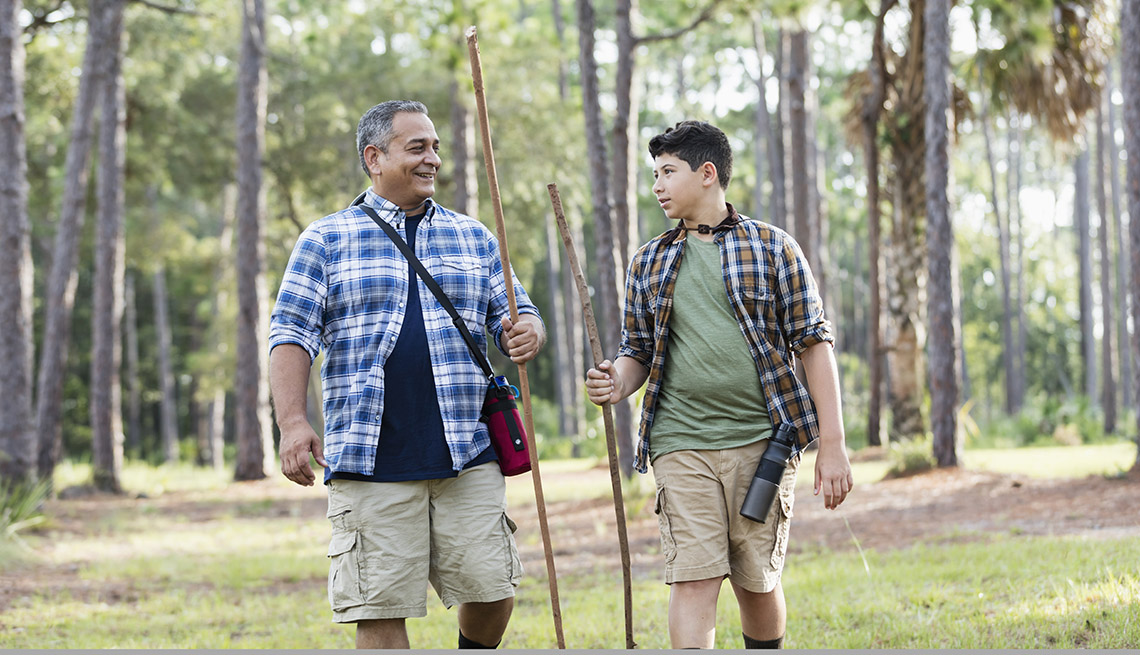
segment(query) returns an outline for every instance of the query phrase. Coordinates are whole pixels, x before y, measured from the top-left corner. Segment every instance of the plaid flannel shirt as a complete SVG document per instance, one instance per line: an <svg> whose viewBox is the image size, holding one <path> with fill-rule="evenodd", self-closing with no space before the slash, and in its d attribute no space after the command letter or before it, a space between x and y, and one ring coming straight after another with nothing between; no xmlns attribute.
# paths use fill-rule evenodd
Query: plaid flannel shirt
<svg viewBox="0 0 1140 655"><path fill-rule="evenodd" d="M372 475L380 436L386 384L384 364L394 347L404 321L409 282L409 264L388 236L358 207L350 207L314 222L299 237L285 272L271 317L269 348L288 343L301 345L314 359L323 347L327 354L321 371L325 425L324 455L331 471ZM486 328L501 351L501 318L510 315L496 236L478 221L439 206L429 199L416 237L416 255L446 293L482 350L486 351ZM424 284L418 286L445 436L455 470L460 470L490 444L486 426L478 420L488 383L447 313ZM368 189L365 202L405 238L405 212ZM539 315L517 278L513 278L518 312Z"/></svg>
<svg viewBox="0 0 1140 655"><path fill-rule="evenodd" d="M774 424L790 421L797 427L797 453L818 437L819 431L814 405L807 390L796 377L793 354L798 355L807 348L823 341L834 343L819 292L801 248L786 232L766 223L742 217L729 204L730 216L722 225L732 226L713 235L721 250L726 293L751 352ZM639 472L647 472L650 433L663 378L674 289L688 233L676 227L643 245L632 259L627 276L624 324L618 356L632 357L649 370L634 465Z"/></svg>

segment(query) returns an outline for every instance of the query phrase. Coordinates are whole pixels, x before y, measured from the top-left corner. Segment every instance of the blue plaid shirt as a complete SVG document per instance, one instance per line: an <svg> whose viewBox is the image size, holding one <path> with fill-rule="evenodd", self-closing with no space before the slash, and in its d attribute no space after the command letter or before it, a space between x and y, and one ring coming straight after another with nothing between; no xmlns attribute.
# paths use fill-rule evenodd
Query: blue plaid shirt
<svg viewBox="0 0 1140 655"><path fill-rule="evenodd" d="M314 222L300 235L286 269L271 318L269 347L292 343L303 347L314 359L323 347L327 351L322 371L325 430L324 455L331 471L372 475L375 462L385 395L384 363L394 348L404 320L409 281L407 261L383 231L358 207L350 207ZM486 350L486 328L501 351L501 318L510 316L497 238L479 221L443 208L429 199L416 241L415 253L447 295L482 349ZM490 444L486 426L478 420L488 383L449 316L425 285L419 284L419 292L444 430L454 469L459 471ZM365 202L404 237L405 215L401 209L368 189ZM516 277L513 281L519 312L540 315Z"/></svg>

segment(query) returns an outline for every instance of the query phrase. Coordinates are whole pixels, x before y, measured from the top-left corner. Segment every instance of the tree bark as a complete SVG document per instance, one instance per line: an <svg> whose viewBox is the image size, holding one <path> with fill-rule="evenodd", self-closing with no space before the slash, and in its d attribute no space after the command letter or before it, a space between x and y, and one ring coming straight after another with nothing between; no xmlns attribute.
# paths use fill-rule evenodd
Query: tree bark
<svg viewBox="0 0 1140 655"><path fill-rule="evenodd" d="M19 21L21 0L0 0L0 240L0 306L0 316L6 317L7 332L0 342L0 364L4 372L0 379L0 479L16 482L27 482L35 479L37 443L32 411L32 366L34 346L33 325L33 266L30 241L30 226L27 208L28 195L24 105L25 53Z"/></svg>
<svg viewBox="0 0 1140 655"><path fill-rule="evenodd" d="M236 208L236 187L232 184L227 184L224 189L218 252L218 268L215 272L211 314L214 324L211 328L216 366L213 381L216 386L204 412L205 420L204 440L206 447L202 457L203 463L216 470L224 469L224 436L226 400L226 390L222 382L227 377L223 363L226 358L228 325L223 324L221 319L222 311L230 302L230 267Z"/></svg>
<svg viewBox="0 0 1140 655"><path fill-rule="evenodd" d="M121 326L123 313L124 251L123 219L126 146L126 121L125 88L122 65L125 42L123 35L123 3L119 2L112 16L101 106L95 264L93 289L92 346L90 397L90 416L92 432L92 462L94 485L99 490L114 493L122 493L123 438L120 376L121 358Z"/></svg>
<svg viewBox="0 0 1140 655"><path fill-rule="evenodd" d="M236 421L237 463L234 478L239 481L264 479L271 468L274 457L268 391L268 365L265 345L268 333L268 301L264 272L264 252L263 233L266 220L265 195L262 179L267 99L267 83L264 0L243 0L242 35L237 102L238 268L238 323L236 387Z"/></svg>
<svg viewBox="0 0 1140 655"><path fill-rule="evenodd" d="M1008 194L1010 219L1016 233L1015 298L1014 303L1017 327L1015 343L1014 369L1016 380L1013 408L1014 412L1019 412L1023 406L1027 383L1025 368L1027 325L1025 314L1024 235L1021 207L1019 198L1022 185L1022 155L1024 144L1024 132L1020 118L1015 114L1011 117L1012 153L1010 160L1012 187Z"/></svg>
<svg viewBox="0 0 1140 655"><path fill-rule="evenodd" d="M771 121L768 109L766 88L768 77L764 71L764 61L767 55L763 28L758 14L753 14L751 23L754 47L759 64L758 76L753 80L759 94L754 113L753 132L755 144L753 154L756 173L756 180L753 192L753 217L761 221L771 221L771 212L765 199L764 188L764 180L768 163L772 150L768 142L771 129Z"/></svg>
<svg viewBox="0 0 1140 655"><path fill-rule="evenodd" d="M616 9L617 44L618 48L615 94L617 106L612 131L612 141L614 149L612 175L614 229L621 275L617 279L620 288L633 249L638 243L636 212L637 208L637 166L639 87L633 83L635 74L637 38L634 33L634 23L637 18L638 7L636 0L617 0Z"/></svg>
<svg viewBox="0 0 1140 655"><path fill-rule="evenodd" d="M927 276L925 210L925 157L923 71L924 0L914 0L911 4L910 40L906 56L900 64L894 84L898 93L896 109L889 115L895 186L892 217L890 274L886 276L889 318L887 334L892 437L907 440L923 437L927 428L924 412L925 367L923 357L926 341L924 314Z"/></svg>
<svg viewBox="0 0 1140 655"><path fill-rule="evenodd" d="M128 451L137 457L142 457L141 418L141 390L139 370L139 355L137 310L134 275L126 274L125 279L124 303L125 317L125 331L128 385L128 417L126 439Z"/></svg>
<svg viewBox="0 0 1140 655"><path fill-rule="evenodd" d="M787 80L789 91L788 111L790 131L792 190L792 213L794 217L794 238L799 244L813 272L820 271L817 246L819 240L812 212L809 168L811 164L807 134L807 109L806 90L808 82L808 43L806 30L798 29L790 34L790 54Z"/></svg>
<svg viewBox="0 0 1140 655"><path fill-rule="evenodd" d="M459 80L453 77L450 88L451 98L452 159L455 188L454 209L459 213L478 218L478 186L474 115L467 105L464 96L469 95L459 93Z"/></svg>
<svg viewBox="0 0 1140 655"><path fill-rule="evenodd" d="M1126 408L1133 406L1133 362L1129 335L1128 320L1131 303L1135 301L1126 282L1127 273L1130 269L1126 235L1123 229L1121 215L1121 200L1119 160L1120 149L1116 139L1116 131L1117 119L1115 106L1111 100L1113 93L1113 68L1110 62L1106 67L1106 77L1108 84L1105 92L1108 108L1107 117L1108 151L1113 228L1116 238L1116 259L1115 272L1117 305L1120 309L1117 327L1117 338L1120 368L1121 392L1121 407Z"/></svg>
<svg viewBox="0 0 1140 655"><path fill-rule="evenodd" d="M616 353L616 339L621 329L617 267L620 257L615 257L615 227L610 198L610 185L599 97L596 60L594 51L596 18L591 0L575 0L578 11L581 80L589 162L589 173L593 203L595 254L597 261L599 312L603 316L605 353ZM632 411L629 400L615 404L616 437L619 444L619 462L625 477L632 475L633 452Z"/></svg>
<svg viewBox="0 0 1140 655"><path fill-rule="evenodd" d="M1124 143L1127 154L1127 164L1125 190L1130 217L1129 228L1130 259L1133 264L1131 271L1131 288L1133 300L1131 308L1133 322L1132 343L1133 362L1140 363L1140 290L1140 234L1140 9L1135 2L1123 2L1121 19L1122 71ZM1137 429L1137 457L1132 471L1140 471L1140 403L1136 410ZM1135 387L1140 392L1140 365L1133 368L1138 377ZM1137 392L1135 400L1140 397Z"/></svg>
<svg viewBox="0 0 1140 655"><path fill-rule="evenodd" d="M1097 403L1096 354L1092 300L1092 257L1089 195L1090 191L1089 172L1089 154L1087 146L1082 144L1078 155L1074 161L1075 178L1074 223L1078 240L1079 283L1079 323L1081 339L1081 352L1084 365L1084 392L1090 404Z"/></svg>
<svg viewBox="0 0 1140 655"><path fill-rule="evenodd" d="M947 193L949 182L949 151L948 126L950 102L949 21L950 0L927 0L925 11L924 77L925 101L927 244L929 248L929 317L932 339L930 343L931 417L934 456L939 467L957 467L957 421L958 387L956 367L956 333L951 258L954 243Z"/></svg>
<svg viewBox="0 0 1140 655"><path fill-rule="evenodd" d="M67 355L70 343L70 325L77 281L78 244L85 216L89 168L88 163L93 136L93 118L98 97L104 83L105 67L100 63L106 61L112 15L121 5L120 0L92 0L89 11L88 36L66 158L60 217L57 226L51 267L44 304L44 327L38 371L36 398L36 426L39 436L37 463L40 477L50 479L62 452L61 420Z"/></svg>
<svg viewBox="0 0 1140 655"><path fill-rule="evenodd" d="M1109 231L1111 220L1108 214L1107 181L1106 176L1108 148L1102 104L1098 103L1095 112L1096 126L1096 198L1099 221L1097 234L1100 257L1100 275L1102 340L1101 355L1102 393L1101 400L1104 418L1104 429L1106 434L1113 434L1116 430L1116 378L1114 368L1116 350L1113 339L1113 311L1114 299L1112 285L1113 261Z"/></svg>
<svg viewBox="0 0 1140 655"><path fill-rule="evenodd" d="M554 381L555 401L558 408L559 422L559 437L574 437L572 422L573 410L573 398L577 371L572 368L569 359L568 344L563 333L566 326L563 320L547 320L548 340L553 346L554 364ZM556 311L565 305L562 284L562 271L557 232L552 219L545 222L546 247L546 269L550 298L550 307Z"/></svg>
<svg viewBox="0 0 1140 655"><path fill-rule="evenodd" d="M1004 401L1004 410L1007 415L1014 415L1017 394L1015 365L1016 349L1014 338L1013 308L1011 290L1009 215L1002 210L993 144L993 129L988 107L988 94L984 89L981 98L981 118L991 189L991 200L998 230L999 242L999 259L1003 313L1002 330L1003 343L1002 356L1005 388ZM1011 207L1013 201L1007 187L1007 206ZM1012 176L1012 171L1007 171L1007 179ZM1012 156L1007 161L1012 164ZM979 82L982 73L979 69Z"/></svg>
<svg viewBox="0 0 1140 655"><path fill-rule="evenodd" d="M588 342L580 303L570 301L563 304L563 337L567 344L571 369L574 373L574 384L572 388L572 410L570 428L570 434L574 435L574 452L577 456L579 444L586 436L586 401L583 395L583 379L587 369L586 356ZM572 275L562 275L563 298L573 298L577 292L576 285ZM581 221L567 218L575 243L584 244ZM584 271L586 266L582 263Z"/></svg>
<svg viewBox="0 0 1140 655"><path fill-rule="evenodd" d="M885 95L885 76L883 52L885 14L893 4L893 0L882 0L873 37L872 58L869 69L870 91L863 101L861 120L863 131L863 145L867 182L869 292L867 357L869 373L868 431L868 446L882 445L881 418L883 379L883 366L881 278L882 254L880 187L880 151L878 141L878 128Z"/></svg>
<svg viewBox="0 0 1140 655"><path fill-rule="evenodd" d="M158 344L158 369L161 391L160 430L163 458L166 463L176 463L180 457L177 411L176 383L172 365L172 338L169 318L164 265L160 262L156 267L153 275L155 322Z"/></svg>
<svg viewBox="0 0 1140 655"><path fill-rule="evenodd" d="M787 210L788 202L786 150L785 146L787 106L788 102L785 57L787 42L786 33L783 28L778 28L773 73L777 80L779 91L769 141L772 152L770 159L770 174L773 187L771 196L772 224L782 229L788 229Z"/></svg>

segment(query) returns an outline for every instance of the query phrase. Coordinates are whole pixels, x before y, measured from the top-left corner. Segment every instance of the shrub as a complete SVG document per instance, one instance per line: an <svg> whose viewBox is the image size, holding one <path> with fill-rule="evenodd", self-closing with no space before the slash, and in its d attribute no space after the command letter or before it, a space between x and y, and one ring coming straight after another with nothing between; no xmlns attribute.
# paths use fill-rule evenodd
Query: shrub
<svg viewBox="0 0 1140 655"><path fill-rule="evenodd" d="M887 473L887 477L901 477L915 474L932 469L937 465L933 455L933 437L929 435L922 438L909 441L894 442L889 445L888 452L888 460L891 464Z"/></svg>
<svg viewBox="0 0 1140 655"><path fill-rule="evenodd" d="M40 524L45 521L42 511L43 505L50 493L51 488L48 479L33 483L0 483L0 542L19 541L18 533L22 531Z"/></svg>

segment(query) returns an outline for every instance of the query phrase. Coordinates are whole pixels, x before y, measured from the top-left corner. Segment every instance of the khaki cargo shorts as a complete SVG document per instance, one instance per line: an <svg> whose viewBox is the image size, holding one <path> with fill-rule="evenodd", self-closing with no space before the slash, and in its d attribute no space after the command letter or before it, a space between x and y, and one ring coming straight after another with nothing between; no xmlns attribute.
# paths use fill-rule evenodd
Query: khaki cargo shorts
<svg viewBox="0 0 1140 655"><path fill-rule="evenodd" d="M494 461L461 472L457 478L385 483L333 479L328 485L329 505L327 514L333 529L328 552L329 561L328 592L334 622L344 623L362 620L425 617L429 581L446 607L469 602L491 602L513 597L523 572L513 534L516 527L506 514L505 479Z"/></svg>
<svg viewBox="0 0 1140 655"><path fill-rule="evenodd" d="M781 482L777 501L773 502L764 524L740 516L739 511L768 439L741 447L723 450L683 450L658 456L653 462L656 491L656 511L659 521L662 549L666 564L664 581L668 584L729 576L736 584L753 593L769 593L780 580L786 552L794 497L793 493L799 457L789 462Z"/></svg>

